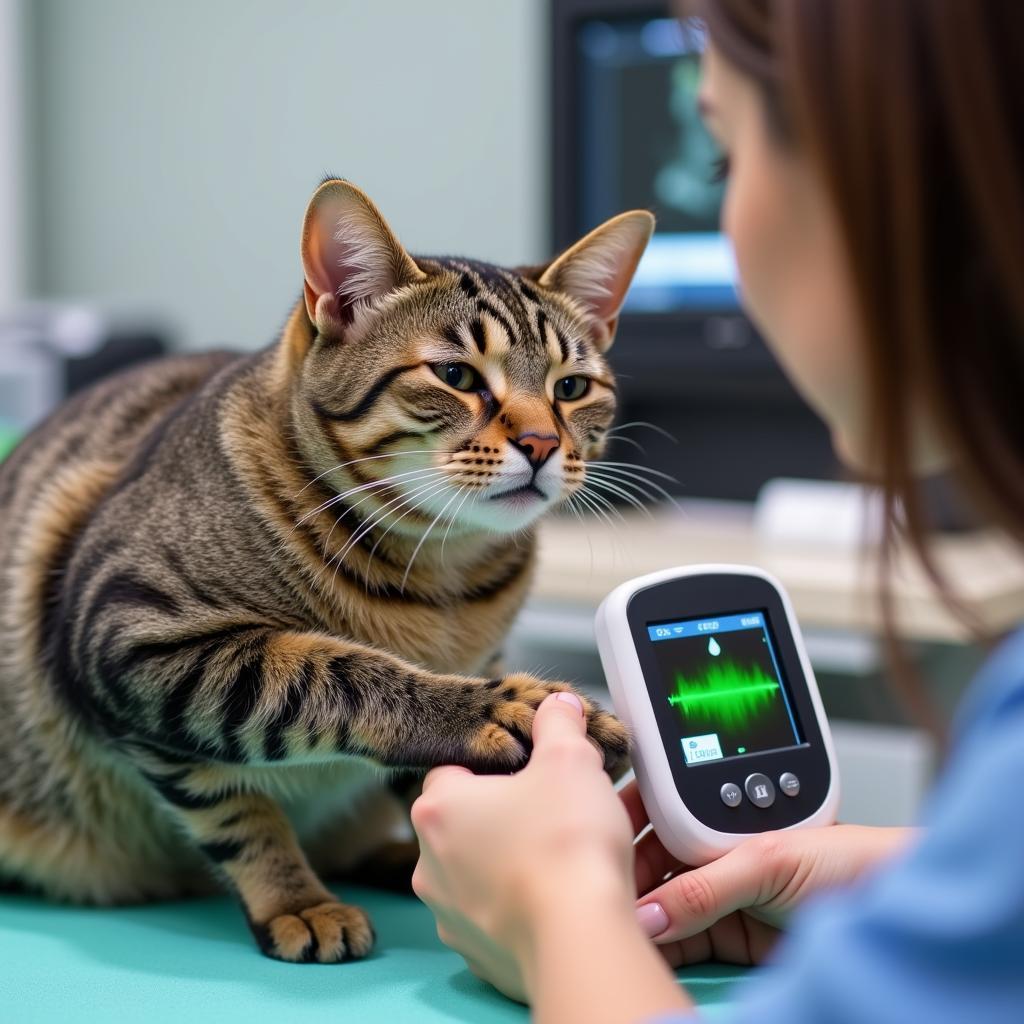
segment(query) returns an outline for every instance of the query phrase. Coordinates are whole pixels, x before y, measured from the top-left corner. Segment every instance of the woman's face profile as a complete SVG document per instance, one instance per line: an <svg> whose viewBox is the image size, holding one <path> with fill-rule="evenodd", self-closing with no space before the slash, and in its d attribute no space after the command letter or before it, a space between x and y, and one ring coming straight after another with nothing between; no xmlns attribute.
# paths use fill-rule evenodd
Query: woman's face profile
<svg viewBox="0 0 1024 1024"><path fill-rule="evenodd" d="M734 250L744 306L796 387L830 427L837 452L851 467L870 472L873 461L869 452L867 382L859 331L857 310L839 227L824 187L802 155L772 136L757 86L709 45L704 59L700 101L708 128L718 141L728 162L728 181L722 212L722 230L730 237ZM917 443L920 468L934 468L935 456L926 454L933 445Z"/></svg>

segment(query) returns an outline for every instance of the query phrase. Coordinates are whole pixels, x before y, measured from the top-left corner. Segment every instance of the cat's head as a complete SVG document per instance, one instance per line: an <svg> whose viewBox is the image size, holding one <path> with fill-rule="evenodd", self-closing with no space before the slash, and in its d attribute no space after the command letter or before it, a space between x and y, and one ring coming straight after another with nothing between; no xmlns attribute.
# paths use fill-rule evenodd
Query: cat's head
<svg viewBox="0 0 1024 1024"><path fill-rule="evenodd" d="M400 533L420 533L432 519L446 527L516 532L582 487L587 463L601 454L615 411L615 387L605 354L613 340L620 306L655 223L651 213L636 210L611 218L544 267L508 269L462 259L412 257L407 253L370 199L347 181L328 180L315 192L306 213L301 242L308 330L286 340L303 447L315 470L366 517L374 513Z"/></svg>

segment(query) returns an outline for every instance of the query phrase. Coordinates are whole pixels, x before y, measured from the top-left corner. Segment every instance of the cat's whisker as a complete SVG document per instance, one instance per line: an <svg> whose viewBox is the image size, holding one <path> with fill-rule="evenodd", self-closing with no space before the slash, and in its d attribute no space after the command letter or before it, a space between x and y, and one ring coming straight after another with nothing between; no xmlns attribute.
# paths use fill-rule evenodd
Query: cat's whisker
<svg viewBox="0 0 1024 1024"><path fill-rule="evenodd" d="M633 471L650 474L674 483L679 483L678 479L672 475L637 463L598 460L586 463L587 468L596 467L603 467L619 469L627 469Z"/></svg>
<svg viewBox="0 0 1024 1024"><path fill-rule="evenodd" d="M409 560L401 582L400 589L403 593L414 562L418 554L428 537L434 527L453 502L458 498L460 492L456 491L433 519L416 545Z"/></svg>
<svg viewBox="0 0 1024 1024"><path fill-rule="evenodd" d="M394 520L384 531L374 544L370 552L366 573L366 587L369 587L369 570L378 547L394 526L408 515L413 513L434 495L441 492L449 484L445 482L421 496L422 489L410 496L409 502L418 497L419 499ZM392 512L397 512L401 505Z"/></svg>
<svg viewBox="0 0 1024 1024"><path fill-rule="evenodd" d="M562 501L562 506L570 512L581 524L586 523L577 501L577 493L574 492Z"/></svg>
<svg viewBox="0 0 1024 1024"><path fill-rule="evenodd" d="M331 561L337 558L340 566L341 562L352 548L367 534L386 518L390 510L396 511L407 504L418 496L433 488L440 489L447 485L447 481L441 481L434 478L422 483L417 481L417 486L412 492L400 494L388 502L375 512L349 539L338 554L332 557ZM380 542L379 538L371 552L371 556Z"/></svg>
<svg viewBox="0 0 1024 1024"><path fill-rule="evenodd" d="M602 481L629 490L642 498L652 502L660 500L658 492L654 488L654 483L646 480L637 481L630 478L608 475L592 471L587 474L586 481Z"/></svg>
<svg viewBox="0 0 1024 1024"><path fill-rule="evenodd" d="M644 427L660 434L675 444L679 444L679 439L669 431L659 425L646 421L630 421L622 424L618 424L611 428L607 433L611 434L630 428Z"/></svg>
<svg viewBox="0 0 1024 1024"><path fill-rule="evenodd" d="M613 559L613 563L624 557L625 552L621 537L616 524L606 515L605 517L612 529L611 538ZM584 486L583 490L591 501L597 501L616 515L621 523L625 524L626 520L619 510L612 505L610 501L602 496L589 490Z"/></svg>
<svg viewBox="0 0 1024 1024"><path fill-rule="evenodd" d="M621 487L606 480L592 479L588 480L586 485L617 495L625 500L644 514L653 519L653 517L649 509L633 494Z"/></svg>
<svg viewBox="0 0 1024 1024"><path fill-rule="evenodd" d="M346 504L342 512L334 521L322 545L322 551L326 558L330 549L330 542L337 527L343 519L365 501L381 497L380 492L394 485L390 481L380 488L375 488L358 501L351 504ZM427 476L414 478L402 482L406 484L417 485L436 482L438 475L433 473ZM357 518L353 528L357 531L365 523L365 519L361 521ZM396 498L387 504L390 504L402 498L404 494L400 493ZM369 518L373 517L378 510L371 510Z"/></svg>
<svg viewBox="0 0 1024 1024"><path fill-rule="evenodd" d="M446 529L442 540L441 553L441 561L443 567L444 561L445 546L452 527L460 514L465 503L474 494L473 489L467 485L463 485L463 490L466 492L460 503L453 512Z"/></svg>
<svg viewBox="0 0 1024 1024"><path fill-rule="evenodd" d="M324 569L328 568L331 562L336 562L332 579L332 590L344 559L356 543L404 506L413 502L420 496L429 497L425 492L435 493L445 486L434 481L414 491L409 496L402 496L376 512L358 533L351 538L344 548L328 561ZM373 545L365 569L362 573L364 580L364 589L369 592L370 569L377 549L384 537L403 516L399 517L389 525Z"/></svg>
<svg viewBox="0 0 1024 1024"><path fill-rule="evenodd" d="M624 486L626 482L625 478L634 478L639 481L643 486L651 488L659 493L679 511L683 511L677 500L663 487L655 481L649 480L624 471L618 470L619 475L606 475L599 472L593 472L594 479L609 479ZM634 487L639 488L640 484L632 483ZM588 468L588 475L592 472Z"/></svg>
<svg viewBox="0 0 1024 1024"><path fill-rule="evenodd" d="M609 444L613 444L621 442L632 445L646 455L647 451L640 443L633 439L622 435L613 435L609 432L607 436Z"/></svg>
<svg viewBox="0 0 1024 1024"><path fill-rule="evenodd" d="M442 542L440 552L440 566L443 571L444 568L444 558L445 552L444 543L448 532L454 523L460 506L457 505L447 516L447 522L444 526L444 532L442 535ZM463 484L456 493L455 500L463 496L466 488Z"/></svg>
<svg viewBox="0 0 1024 1024"><path fill-rule="evenodd" d="M324 511L353 494L386 486L391 483L419 475L432 474L443 472L443 467L433 467L408 471L365 483L341 493L335 495L304 515L296 522L292 532L312 517Z"/></svg>
<svg viewBox="0 0 1024 1024"><path fill-rule="evenodd" d="M358 458L339 464L324 471L310 480L292 497L295 498L302 494L307 488L332 473L349 466L364 462L390 458L396 458L406 455L431 454L452 456L459 453L455 451L445 451L433 449L422 449L380 454Z"/></svg>
<svg viewBox="0 0 1024 1024"><path fill-rule="evenodd" d="M617 526L604 510L599 507L593 499L593 495L585 493L582 489L575 493L581 503L593 513L606 521L614 530Z"/></svg>
<svg viewBox="0 0 1024 1024"><path fill-rule="evenodd" d="M567 504L570 510L576 517L584 528L589 550L590 560L590 575L593 576L594 570L594 554L593 543L590 531L586 529L587 524L584 516L582 512L577 506L576 502L577 494L572 494L568 499Z"/></svg>
<svg viewBox="0 0 1024 1024"><path fill-rule="evenodd" d="M332 563L337 559L337 567L332 582L332 588L342 561L350 549L368 532L373 529L375 525L387 517L388 509L395 504L407 500L408 495L400 494L381 508L374 510L365 522L358 527L337 553L329 558L321 568L318 576L324 574ZM437 481L433 479L422 486L425 488L436 485Z"/></svg>
<svg viewBox="0 0 1024 1024"><path fill-rule="evenodd" d="M613 552L617 555L621 553L618 543L617 525L593 500L595 495L576 492L582 503L594 513L606 521L611 530L611 537L613 545ZM588 529L587 533L588 545L590 550L591 576L594 570L594 552L591 534Z"/></svg>
<svg viewBox="0 0 1024 1024"><path fill-rule="evenodd" d="M310 514L314 514L327 508L352 495L366 491L372 491L381 487L385 487L395 482L412 480L429 474L444 473L444 467L425 467L417 469L410 470L384 477L370 480L333 496Z"/></svg>
<svg viewBox="0 0 1024 1024"><path fill-rule="evenodd" d="M599 516L610 526L617 529L618 525L598 503L595 495L587 490L581 490L580 494L580 498L595 515ZM621 512L619 518L624 521Z"/></svg>
<svg viewBox="0 0 1024 1024"><path fill-rule="evenodd" d="M326 555L329 548L330 541L334 531L342 519L349 513L365 502L370 500L378 496L375 489L366 494L358 500L350 504L347 504L345 510L335 521L324 542L323 547L324 554ZM421 479L425 480L430 477L425 476L423 477L405 481L405 483L416 483ZM433 475L444 474L445 470L438 468Z"/></svg>
<svg viewBox="0 0 1024 1024"><path fill-rule="evenodd" d="M362 491L373 490L381 487L385 487L395 479L395 477L387 477L379 480L374 480L334 495L299 518L292 530L293 532L311 518L338 504L351 495ZM414 472L429 472L425 468Z"/></svg>
<svg viewBox="0 0 1024 1024"><path fill-rule="evenodd" d="M592 500L597 502L610 513L615 515L624 525L626 521L620 510L608 499L602 495L587 489L586 484L581 490Z"/></svg>

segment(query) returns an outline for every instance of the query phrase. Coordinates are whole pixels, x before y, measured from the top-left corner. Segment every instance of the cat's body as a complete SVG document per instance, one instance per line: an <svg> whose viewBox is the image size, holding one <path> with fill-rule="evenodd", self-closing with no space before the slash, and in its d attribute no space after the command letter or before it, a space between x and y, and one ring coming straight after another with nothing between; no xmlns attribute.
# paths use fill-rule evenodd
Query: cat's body
<svg viewBox="0 0 1024 1024"><path fill-rule="evenodd" d="M0 850L17 852L1 858L5 868L59 896L101 902L132 901L210 886L210 872L153 787L110 754L108 740L66 712L82 705L71 678L43 679L41 667L55 662L62 629L59 593L71 583L78 597L65 612L76 619L93 596L88 575L121 581L127 599L146 607L145 586L176 603L192 629L225 606L358 640L441 672L482 675L525 591L532 544L522 537L517 551L495 536L520 569L520 578L485 600L416 601L412 580L404 596L367 594L361 587L350 601L351 580L339 577L340 602L318 601L282 545L292 539L271 530L235 459L224 404L239 401L261 416L273 417L275 401L257 384L269 359L265 353L254 357L202 356L162 361L109 380L74 401L23 445L15 458L0 466L0 498L12 490L15 500L5 506L0 558L5 585L0 591L0 662L5 679L36 680L31 686L0 686ZM318 825L330 825L340 797L347 803L383 775L380 770L348 758L331 764L274 766L260 783L297 806L304 840L314 840ZM471 589L507 573L499 557L496 572L455 572L451 550L446 550L446 583ZM33 810L42 810L46 825L32 841ZM135 463L143 472L127 485ZM309 804L323 812L310 821ZM141 593L127 593L135 581ZM139 452L148 439L153 450Z"/></svg>
<svg viewBox="0 0 1024 1024"><path fill-rule="evenodd" d="M363 912L334 901L308 863L328 877L366 862L388 845L402 810L383 784L384 769L459 762L481 770L508 770L523 762L533 707L554 685L521 675L490 679L503 636L526 595L534 556L532 491L547 497L555 471L569 481L612 416L600 396L576 424L544 408L529 388L544 390L548 359L590 358L593 373L607 371L572 331L573 301L515 274L404 256L365 196L341 184L326 186L339 255L308 225L304 237L307 289L277 344L252 356L220 354L169 359L129 371L78 395L25 440L0 469L0 872L59 898L104 903L170 897L227 883L237 891L261 948L280 959L333 961L366 954L373 934ZM463 388L470 364L416 360L439 337L503 381L501 391ZM610 717L591 708L591 730L615 763L625 755L625 735ZM366 236L344 248L343 230L379 232L380 280L373 280ZM532 473L483 511L513 464Z"/></svg>

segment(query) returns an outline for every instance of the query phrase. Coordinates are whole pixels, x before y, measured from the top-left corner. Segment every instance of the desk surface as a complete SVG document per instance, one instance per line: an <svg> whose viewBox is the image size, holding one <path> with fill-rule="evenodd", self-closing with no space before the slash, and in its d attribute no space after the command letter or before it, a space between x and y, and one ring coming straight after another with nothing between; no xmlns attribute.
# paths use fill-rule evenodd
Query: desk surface
<svg viewBox="0 0 1024 1024"><path fill-rule="evenodd" d="M875 560L863 551L765 542L754 531L751 509L741 505L694 503L683 510L653 511L650 517L627 511L614 527L600 520L554 517L541 523L539 566L532 594L535 599L595 607L613 587L630 578L669 567L704 562L752 563L778 575L789 592L800 620L807 627L878 631L880 620ZM990 533L939 536L935 542L936 559L953 585L987 625L997 633L1024 621L1024 562L1007 541ZM892 582L902 630L909 639L962 642L967 632L941 604L930 581L911 559L901 559Z"/></svg>
<svg viewBox="0 0 1024 1024"><path fill-rule="evenodd" d="M262 958L253 945L239 910L229 898L103 910L54 906L24 896L0 896L0 1020L28 1024L72 1020L79 1024L144 1020L148 1024L263 1024L290 1024L342 1022L404 1024L527 1022L528 1010L505 999L470 974L460 958L438 942L430 912L414 898L350 889L345 896L370 911L378 933L378 949L365 961L330 966L285 964ZM679 977L702 1006L720 1005L743 970L720 964L679 971Z"/></svg>

